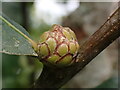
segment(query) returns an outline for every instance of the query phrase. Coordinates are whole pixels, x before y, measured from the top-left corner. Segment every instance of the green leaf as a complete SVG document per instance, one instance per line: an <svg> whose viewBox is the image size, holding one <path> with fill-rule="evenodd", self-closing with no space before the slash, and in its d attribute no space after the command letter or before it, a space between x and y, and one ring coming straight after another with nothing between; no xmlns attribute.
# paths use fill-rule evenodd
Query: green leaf
<svg viewBox="0 0 120 90"><path fill-rule="evenodd" d="M28 34L24 28L15 22L9 19L7 16L3 15L0 14L0 20L2 20L2 22L0 22L0 25L2 25L2 29L1 28L0 30L2 30L2 42L0 40L0 47L2 47L2 51L0 51L0 52L8 54L19 55L28 55L37 56L37 55L34 50L35 48L34 49L31 47L36 47L37 44L32 40L30 39L30 35Z"/></svg>

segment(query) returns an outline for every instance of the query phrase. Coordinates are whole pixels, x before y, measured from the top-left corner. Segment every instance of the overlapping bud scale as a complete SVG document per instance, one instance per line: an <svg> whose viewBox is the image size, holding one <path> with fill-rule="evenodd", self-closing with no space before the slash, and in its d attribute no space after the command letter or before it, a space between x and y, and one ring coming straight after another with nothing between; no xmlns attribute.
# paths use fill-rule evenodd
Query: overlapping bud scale
<svg viewBox="0 0 120 90"><path fill-rule="evenodd" d="M70 65L75 62L77 53L79 48L79 44L78 43L75 35L73 31L69 28L60 26L61 25L53 25L51 29L49 31L45 32L41 35L39 45L38 43L39 52L38 50L39 57L44 61L42 62L46 62L46 63L58 66L66 66Z"/></svg>

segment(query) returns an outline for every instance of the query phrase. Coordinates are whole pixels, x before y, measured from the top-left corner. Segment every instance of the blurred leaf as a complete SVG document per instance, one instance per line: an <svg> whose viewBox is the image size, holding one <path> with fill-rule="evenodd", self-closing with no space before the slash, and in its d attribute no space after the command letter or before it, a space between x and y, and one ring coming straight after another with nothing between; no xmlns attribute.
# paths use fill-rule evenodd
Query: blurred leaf
<svg viewBox="0 0 120 90"><path fill-rule="evenodd" d="M25 56L20 56L19 63L19 64L21 68L20 68L18 73L16 74L18 74L17 81L21 87L26 87L24 88L29 87L30 87L31 78L34 78L32 77L31 76L31 75L34 71L34 67L35 66L31 65L30 64L27 57ZM33 83L33 82L32 81L32 83Z"/></svg>
<svg viewBox="0 0 120 90"><path fill-rule="evenodd" d="M34 66L30 65L28 60L26 56L21 56L11 55L3 54L2 57L3 61L2 65L3 64L2 66L3 70L2 72L3 78L2 77L3 82L2 80L3 84L3 88L22 88L20 87L24 88L23 87L25 88L30 87L31 78L31 74L35 71L32 70L34 70Z"/></svg>
<svg viewBox="0 0 120 90"><path fill-rule="evenodd" d="M19 60L18 56L3 54L2 55L2 69L3 67L2 74L2 87L5 88L11 88L9 87L13 88L11 87L17 87L18 83L16 82L17 74L16 74L18 70L20 67L19 63L18 62L18 58Z"/></svg>
<svg viewBox="0 0 120 90"><path fill-rule="evenodd" d="M34 60L34 74L35 72L34 80L36 81L39 77L40 76L43 69L43 64L37 60Z"/></svg>
<svg viewBox="0 0 120 90"><path fill-rule="evenodd" d="M20 55L30 55L37 56L37 55L32 47L32 46L28 40L24 37L25 35L29 40L33 41L29 38L31 37L29 35L24 28L15 22L9 19L7 16L3 15L4 16L0 16L0 18L2 21L2 23L1 22L0 24L2 24L2 38L2 42L0 42L0 46L2 46L2 51L0 51L1 52L9 54ZM24 36L20 34L19 32L23 32L21 33L24 34ZM17 30L14 29L13 27L17 28ZM21 31L16 31L18 30L19 30Z"/></svg>

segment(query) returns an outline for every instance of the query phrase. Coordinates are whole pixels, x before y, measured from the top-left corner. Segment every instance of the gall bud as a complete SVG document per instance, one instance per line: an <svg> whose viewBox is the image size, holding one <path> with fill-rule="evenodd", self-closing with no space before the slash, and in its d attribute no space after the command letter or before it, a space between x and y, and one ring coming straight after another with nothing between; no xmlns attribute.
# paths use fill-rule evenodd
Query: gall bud
<svg viewBox="0 0 120 90"><path fill-rule="evenodd" d="M63 27L59 25L53 25L51 29L48 31L43 33L40 38L40 42L38 44L38 48L39 50L37 52L41 61L46 64L49 65L54 65L59 67L68 66L74 63L76 59L77 54L79 49L79 45L77 41L76 35L75 34L71 29L67 27Z"/></svg>

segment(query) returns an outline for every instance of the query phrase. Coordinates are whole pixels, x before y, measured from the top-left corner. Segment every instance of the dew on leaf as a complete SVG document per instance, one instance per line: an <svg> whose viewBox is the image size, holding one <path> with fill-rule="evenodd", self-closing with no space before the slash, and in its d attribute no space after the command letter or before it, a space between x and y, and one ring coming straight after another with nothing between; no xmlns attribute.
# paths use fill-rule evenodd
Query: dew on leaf
<svg viewBox="0 0 120 90"><path fill-rule="evenodd" d="M14 45L15 47L19 47L20 41L19 41L15 38L13 36L14 41L15 39L15 44Z"/></svg>
<svg viewBox="0 0 120 90"><path fill-rule="evenodd" d="M15 47L19 47L20 42L18 41L16 41L14 45Z"/></svg>

